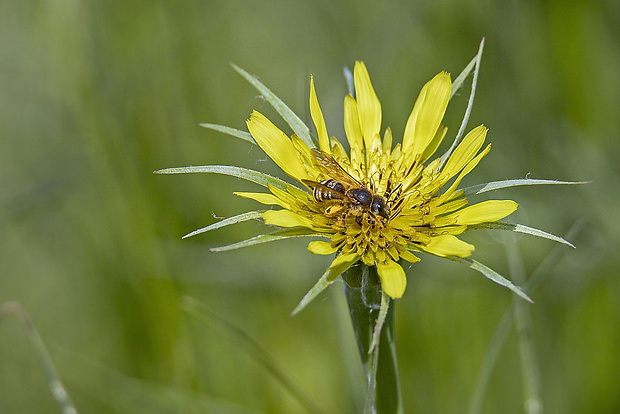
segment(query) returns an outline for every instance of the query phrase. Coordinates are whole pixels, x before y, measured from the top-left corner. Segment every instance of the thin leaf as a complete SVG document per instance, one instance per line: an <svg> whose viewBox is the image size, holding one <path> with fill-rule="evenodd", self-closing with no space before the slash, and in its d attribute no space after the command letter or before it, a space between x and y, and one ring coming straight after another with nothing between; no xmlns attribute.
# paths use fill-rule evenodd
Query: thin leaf
<svg viewBox="0 0 620 414"><path fill-rule="evenodd" d="M377 376L377 371L379 363L379 347L375 347L374 351L372 353L372 358L368 375L368 379L367 392L365 401L363 414L376 414L376 398Z"/></svg>
<svg viewBox="0 0 620 414"><path fill-rule="evenodd" d="M349 255L345 256L351 256L342 260L338 261L338 259L344 256L335 259L331 266L328 268L319 280L306 294L290 315L295 315L302 310L325 289L335 281L338 276L339 276L355 263L359 258L359 256Z"/></svg>
<svg viewBox="0 0 620 414"><path fill-rule="evenodd" d="M180 308L202 322L210 325L220 330L230 338L232 342L243 348L245 352L268 372L278 382L307 410L312 413L319 413L323 412L309 396L289 378L279 366L276 360L254 339L238 327L227 321L217 314L195 299L187 296L183 296L180 301Z"/></svg>
<svg viewBox="0 0 620 414"><path fill-rule="evenodd" d="M377 414L399 414L403 413L402 395L398 371L398 363L396 355L395 328L395 308L393 300L386 298L390 304L381 333L380 340L377 347L379 354L378 356L376 376L376 389L375 402Z"/></svg>
<svg viewBox="0 0 620 414"><path fill-rule="evenodd" d="M250 181L266 187L270 184L279 189L286 190L290 184L280 179L261 172L256 171L240 167L215 165L208 165L206 166L194 166L170 168L160 170L153 172L156 174L174 174L197 173L212 173L232 176Z"/></svg>
<svg viewBox="0 0 620 414"><path fill-rule="evenodd" d="M474 260L466 258L461 258L453 256L449 256L448 259L452 260L467 266L483 274L484 276L500 285L508 288L521 297L531 303L534 303L529 297L521 288L513 284L513 283L496 272L483 264Z"/></svg>
<svg viewBox="0 0 620 414"><path fill-rule="evenodd" d="M503 222L492 222L488 223L482 223L468 226L468 228L475 229L482 229L480 228L507 230L531 235L547 239L561 243L569 246L575 249L575 246L563 238L541 230L523 225Z"/></svg>
<svg viewBox="0 0 620 414"><path fill-rule="evenodd" d="M483 38L480 44L478 52L475 58L475 67L470 95L464 117L453 143L449 149L441 157L441 162L439 168L440 170L460 141L465 131L470 116L474 101L477 82L485 39Z"/></svg>
<svg viewBox="0 0 620 414"><path fill-rule="evenodd" d="M321 233L318 233L308 228L297 227L293 228L289 228L275 231L271 233L260 235L238 242L228 245L219 247L211 248L210 251L215 252L220 252L233 250L270 242L278 240L299 237L327 237Z"/></svg>
<svg viewBox="0 0 620 414"><path fill-rule="evenodd" d="M182 237L182 239L188 238L209 231L217 229L230 225L254 219L260 219L265 210L255 211L243 213L235 216L224 219L218 222L212 224L208 226L198 229L187 234Z"/></svg>
<svg viewBox="0 0 620 414"><path fill-rule="evenodd" d="M15 301L4 302L0 308L0 323L8 313L15 313L25 332L27 337L35 351L42 367L50 390L62 414L77 414L77 411L72 400L66 390L55 367L44 343L28 314L21 304Z"/></svg>
<svg viewBox="0 0 620 414"><path fill-rule="evenodd" d="M355 98L355 94L354 79L353 75L350 69L346 66L343 66L343 71L347 87L348 93L354 98Z"/></svg>
<svg viewBox="0 0 620 414"><path fill-rule="evenodd" d="M257 145L256 141L253 138L249 132L244 131L229 127L224 126L222 125L206 123L201 123L200 126L209 129L221 132L246 141L251 143Z"/></svg>
<svg viewBox="0 0 620 414"><path fill-rule="evenodd" d="M373 334L368 353L372 353L375 347L379 344L379 340L382 329L388 312L390 303L390 299L388 295L384 292L382 292L381 302L379 315L377 319L375 328Z"/></svg>
<svg viewBox="0 0 620 414"><path fill-rule="evenodd" d="M231 63L232 67L251 84L255 87L274 108L287 123L298 137L302 139L310 148L314 148L316 146L311 137L309 129L301 119L279 98L259 80L257 77L250 74L236 65Z"/></svg>
<svg viewBox="0 0 620 414"><path fill-rule="evenodd" d="M541 179L532 179L526 178L524 179L514 179L490 182L467 187L459 190L464 192L464 196L482 193L499 189L519 186L536 185L567 185L586 184L592 181L572 182L555 180Z"/></svg>
<svg viewBox="0 0 620 414"><path fill-rule="evenodd" d="M463 70L452 83L452 89L450 98L451 100L461 87L462 87L465 80L471 73L476 64L478 56L476 55Z"/></svg>

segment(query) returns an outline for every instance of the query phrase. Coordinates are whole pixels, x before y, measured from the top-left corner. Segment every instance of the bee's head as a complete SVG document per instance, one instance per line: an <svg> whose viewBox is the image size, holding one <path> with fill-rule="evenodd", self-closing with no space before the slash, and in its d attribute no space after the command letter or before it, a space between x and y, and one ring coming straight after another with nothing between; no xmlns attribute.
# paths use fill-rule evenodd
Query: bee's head
<svg viewBox="0 0 620 414"><path fill-rule="evenodd" d="M371 213L378 215L388 220L390 213L390 209L385 200L382 196L375 195L372 200L370 208Z"/></svg>

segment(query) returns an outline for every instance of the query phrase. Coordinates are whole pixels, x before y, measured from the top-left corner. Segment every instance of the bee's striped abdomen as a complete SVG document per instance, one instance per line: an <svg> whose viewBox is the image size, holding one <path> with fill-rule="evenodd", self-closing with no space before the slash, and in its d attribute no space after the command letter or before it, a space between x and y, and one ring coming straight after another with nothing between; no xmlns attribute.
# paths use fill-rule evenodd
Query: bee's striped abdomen
<svg viewBox="0 0 620 414"><path fill-rule="evenodd" d="M326 191L318 187L314 188L313 193L314 198L318 201L322 201L336 199L341 199L342 197L333 193L333 192L337 193L344 195L345 191L345 188L343 184L334 179L321 180L321 184L330 189L334 191L332 192Z"/></svg>

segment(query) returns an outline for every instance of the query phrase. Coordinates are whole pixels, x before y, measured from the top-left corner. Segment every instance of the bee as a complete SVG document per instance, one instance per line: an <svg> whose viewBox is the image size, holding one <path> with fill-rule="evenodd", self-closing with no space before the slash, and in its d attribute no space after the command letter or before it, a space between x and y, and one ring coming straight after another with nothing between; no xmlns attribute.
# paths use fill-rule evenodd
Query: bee
<svg viewBox="0 0 620 414"><path fill-rule="evenodd" d="M382 217L388 219L390 215L390 209L384 197L373 192L343 169L341 165L329 154L321 150L314 148L312 151L314 158L315 166L323 173L331 178L318 182L310 180L302 180L303 183L310 187L313 191L313 197L318 202L325 202L333 200L340 200L352 204L352 209L367 211L376 216L377 215Z"/></svg>

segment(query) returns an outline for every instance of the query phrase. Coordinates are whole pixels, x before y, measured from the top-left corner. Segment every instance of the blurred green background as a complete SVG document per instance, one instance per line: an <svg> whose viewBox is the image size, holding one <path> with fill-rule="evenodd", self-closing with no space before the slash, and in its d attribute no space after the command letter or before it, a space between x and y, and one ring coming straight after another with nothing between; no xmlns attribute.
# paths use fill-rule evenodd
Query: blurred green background
<svg viewBox="0 0 620 414"><path fill-rule="evenodd" d="M228 253L210 253L208 248L245 239L268 229L252 222L183 240L180 236L223 217L258 208L255 202L235 197L233 191L259 189L235 178L206 175L158 176L151 172L164 167L213 164L239 165L284 176L257 147L198 126L202 121L242 128L252 108L276 118L268 104L228 65L231 61L257 76L308 122L309 75L313 73L330 134L343 138L342 103L346 90L341 67L364 59L383 105L384 121L399 137L421 85L442 69L457 75L474 55L483 36L487 40L470 127L486 123L493 149L465 184L523 177L594 181L584 186L517 188L494 193L490 197L515 199L521 207L510 219L564 236L572 227L575 250L531 237L516 238L527 275L551 256L542 281L530 294L537 304L529 306L546 413L620 413L620 259L619 180L620 140L620 3L564 1L528 2L458 1L181 1L6 1L0 4L0 301L17 300L29 311L77 408L84 413L282 413L307 412L248 347L248 343L217 323L200 321L179 308L179 298L190 296L258 342L293 383L327 413L360 413L364 386L339 282L298 316L288 315L331 260L309 254L305 241L280 242ZM426 256L408 271L408 290L396 309L396 330L404 404L408 413L463 413L471 402L479 370L496 327L514 299L510 292L457 264ZM58 412L33 349L17 319L11 316L0 323L0 413ZM514 328L500 353L485 400L485 413L523 413L523 384ZM464 237L478 247L473 257L510 276L504 235L480 230ZM470 86L450 106L446 120L451 138L457 131Z"/></svg>

